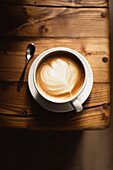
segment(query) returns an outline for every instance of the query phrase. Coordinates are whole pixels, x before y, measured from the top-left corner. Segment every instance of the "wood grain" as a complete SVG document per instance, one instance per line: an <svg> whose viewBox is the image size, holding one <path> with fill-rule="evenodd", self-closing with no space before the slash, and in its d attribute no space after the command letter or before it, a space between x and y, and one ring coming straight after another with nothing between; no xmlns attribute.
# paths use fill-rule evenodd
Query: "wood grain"
<svg viewBox="0 0 113 170"><path fill-rule="evenodd" d="M35 101L31 95L28 88L27 83L24 83L22 88L20 92L17 92L17 83L16 83L2 82L4 83L0 83L0 92L1 96L0 99L0 114L16 115L25 116L35 115L39 116L49 114L49 112L44 109L41 108ZM108 83L94 83L92 91L90 96L88 99L84 104L84 108L86 108L93 107L98 105L102 105L105 103L110 103L110 84Z"/></svg>
<svg viewBox="0 0 113 170"><path fill-rule="evenodd" d="M10 4L8 3L23 4L36 5L51 6L61 6L76 7L87 7L85 6L89 7L87 6L94 7L108 7L108 0L70 0L72 1L68 0L43 0L45 1L41 0L35 0L37 1L31 0L16 0L16 2L13 0L7 1L9 0L1 0L1 2L4 2Z"/></svg>
<svg viewBox="0 0 113 170"><path fill-rule="evenodd" d="M51 130L49 131L58 130L74 130L93 129L103 129L108 127L109 126L110 116L109 111L110 113L110 108L105 109L101 106L102 107L93 108L82 111L82 113L77 114L73 112L71 112L67 114L58 114L52 113L48 115L35 117L20 117L12 116L0 115L0 121L1 119L0 126L10 127L23 128L27 129L44 130Z"/></svg>
<svg viewBox="0 0 113 170"><path fill-rule="evenodd" d="M107 5L107 1L95 1L95 4L91 1L54 1L39 1L40 5L32 1L19 1L15 2L12 0L10 2L3 0L0 6L0 22L2 23L0 29L0 101L0 126L42 130L72 130L95 129L103 129L109 126L110 118L110 73L109 42L109 18ZM84 104L84 110L80 113L71 112L63 114L58 114L47 111L37 104L32 97L28 89L27 82L28 72L31 65L35 58L42 52L50 48L60 46L69 47L81 53L89 62L92 68L94 76L94 84L92 92L89 98ZM17 86L17 82L19 79L25 63L25 54L26 46L32 42L35 44L37 48L34 56L28 65L22 90L18 93L16 90ZM94 4L94 6L90 5Z"/></svg>
<svg viewBox="0 0 113 170"><path fill-rule="evenodd" d="M37 39L33 39L23 40L23 41L16 39L18 40L8 39L10 40L1 41L0 46L0 81L18 81L25 64L26 59L25 55L26 47L29 43L33 42L36 46L36 52L34 56L28 65L26 72L24 81L26 82L27 81L29 69L32 63L37 56L44 51L50 48L62 46L66 47L71 48L79 52L87 59L91 66L93 71L94 77L94 82L110 82L110 73L109 75L110 70L109 66L110 62L109 53L109 39L105 38L84 38L74 39L60 38L56 39L52 38L41 38ZM102 60L104 56L108 58L108 62L104 63Z"/></svg>
<svg viewBox="0 0 113 170"><path fill-rule="evenodd" d="M56 8L42 7L28 6L22 5L24 6L18 6L14 5L10 6L4 5L0 7L0 21L2 24L0 28L0 36L25 37L66 37L71 38L84 37L93 37L97 38L100 37L109 38L109 20L108 9L94 8L95 9L89 8L81 8L76 9L70 8Z"/></svg>

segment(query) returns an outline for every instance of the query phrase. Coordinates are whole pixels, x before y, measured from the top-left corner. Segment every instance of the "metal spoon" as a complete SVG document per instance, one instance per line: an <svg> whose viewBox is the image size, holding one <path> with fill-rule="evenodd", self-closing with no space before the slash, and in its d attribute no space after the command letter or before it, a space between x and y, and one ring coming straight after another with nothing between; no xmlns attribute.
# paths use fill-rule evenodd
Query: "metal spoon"
<svg viewBox="0 0 113 170"><path fill-rule="evenodd" d="M25 72L25 71L27 67L27 65L29 61L32 57L35 51L35 45L32 43L28 45L26 49L26 63L24 69L20 78L19 83L18 81L17 91L20 91L23 83Z"/></svg>

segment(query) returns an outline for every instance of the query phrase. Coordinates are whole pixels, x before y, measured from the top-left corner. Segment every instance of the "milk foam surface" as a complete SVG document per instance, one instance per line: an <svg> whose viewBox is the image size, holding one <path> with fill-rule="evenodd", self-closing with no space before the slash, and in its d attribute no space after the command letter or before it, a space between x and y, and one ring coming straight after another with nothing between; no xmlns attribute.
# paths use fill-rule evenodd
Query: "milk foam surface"
<svg viewBox="0 0 113 170"><path fill-rule="evenodd" d="M62 56L60 57L51 57L46 60L43 61L39 66L36 73L36 79L37 85L42 94L48 98L52 99L50 100L54 99L57 101L59 101L71 98L72 97L79 91L83 84L84 80L84 76L83 71L80 66L79 64L67 57L62 57Z"/></svg>

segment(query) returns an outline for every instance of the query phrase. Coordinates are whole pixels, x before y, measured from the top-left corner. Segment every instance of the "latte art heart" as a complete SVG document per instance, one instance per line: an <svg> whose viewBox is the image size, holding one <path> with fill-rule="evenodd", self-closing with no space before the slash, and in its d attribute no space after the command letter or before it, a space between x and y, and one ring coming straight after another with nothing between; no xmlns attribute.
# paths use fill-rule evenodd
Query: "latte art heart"
<svg viewBox="0 0 113 170"><path fill-rule="evenodd" d="M77 71L71 62L65 63L67 62L60 59L56 59L56 60L51 62L51 65L48 65L48 63L44 63L41 70L41 77L44 89L48 92L49 92L49 94L57 95L62 94L67 92L71 93L72 90L74 86L75 82L77 78L77 73L76 73Z"/></svg>
<svg viewBox="0 0 113 170"><path fill-rule="evenodd" d="M59 101L66 100L71 98L78 93L82 86L84 81L84 76L83 67L78 61L76 62L69 58L70 57L59 56L54 57L56 56L42 60L42 61L38 67L36 73L36 82L39 90L45 97L50 99L52 102L52 100Z"/></svg>

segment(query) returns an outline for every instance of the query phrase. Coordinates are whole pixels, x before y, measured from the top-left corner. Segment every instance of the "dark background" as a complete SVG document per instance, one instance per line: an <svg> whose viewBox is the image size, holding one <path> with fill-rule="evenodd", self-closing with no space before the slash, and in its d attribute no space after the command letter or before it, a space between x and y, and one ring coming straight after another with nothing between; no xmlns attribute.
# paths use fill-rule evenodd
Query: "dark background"
<svg viewBox="0 0 113 170"><path fill-rule="evenodd" d="M33 131L21 130L9 128L0 128L0 170L23 170L27 169L33 170L37 169L38 170L113 170L113 129L112 106L111 108L111 123L109 128L105 130L82 131L80 132L75 131L67 132L49 132ZM113 1L111 0L109 4L110 12L110 29L113 30ZM113 72L112 64L113 48L111 48L111 79L112 77L112 70ZM111 31L110 34L111 47L113 47L113 31ZM113 92L111 87L111 102L112 100ZM111 85L112 88L112 82Z"/></svg>

